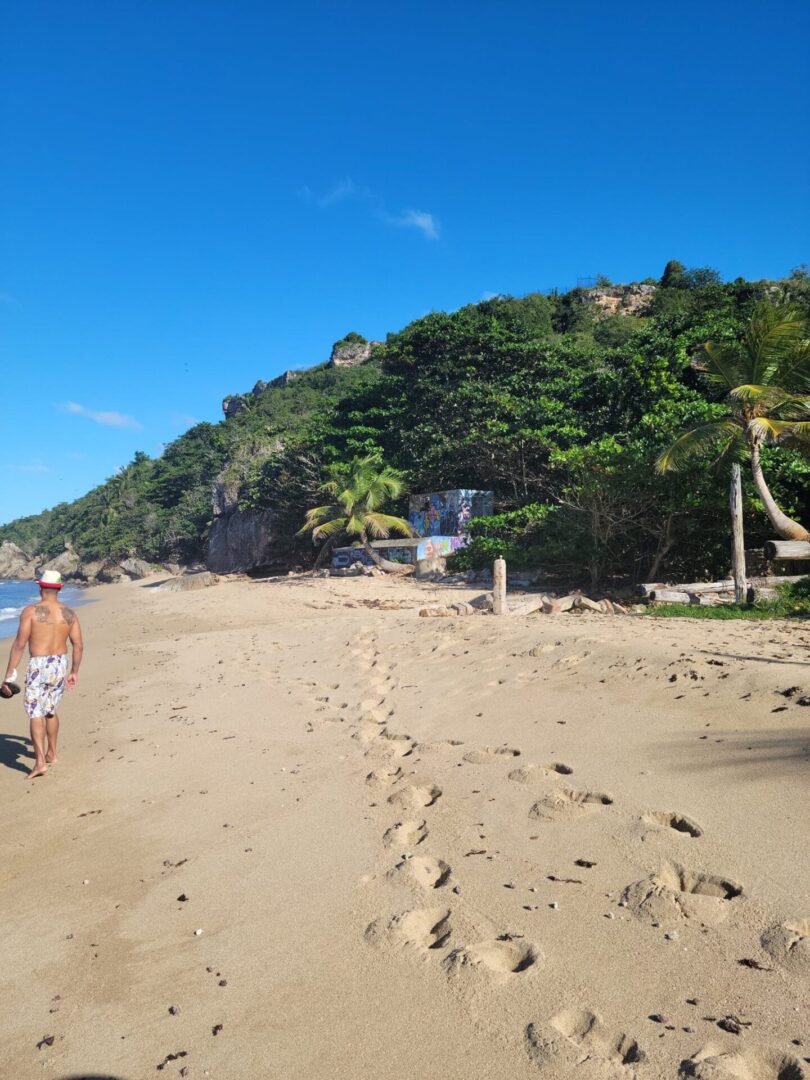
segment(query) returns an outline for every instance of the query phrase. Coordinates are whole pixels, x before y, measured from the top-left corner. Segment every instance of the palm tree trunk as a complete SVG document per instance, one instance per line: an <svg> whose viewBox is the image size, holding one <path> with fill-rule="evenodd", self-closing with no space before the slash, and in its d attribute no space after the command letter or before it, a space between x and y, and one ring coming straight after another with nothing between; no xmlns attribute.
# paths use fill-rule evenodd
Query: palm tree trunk
<svg viewBox="0 0 810 1080"><path fill-rule="evenodd" d="M367 533L364 529L361 534L361 541L364 549L375 565L384 571L390 573L408 574L413 572L414 568L413 566L397 563L381 558L374 550L369 540Z"/></svg>
<svg viewBox="0 0 810 1080"><path fill-rule="evenodd" d="M313 567L313 572L319 570L325 560L327 553L330 553L334 545L334 537L329 537L322 545L319 551Z"/></svg>
<svg viewBox="0 0 810 1080"><path fill-rule="evenodd" d="M810 540L810 533L800 524L783 513L776 503L768 487L762 470L760 456L760 446L758 440L749 438L752 474L757 491L772 524L777 533L782 539L793 540Z"/></svg>

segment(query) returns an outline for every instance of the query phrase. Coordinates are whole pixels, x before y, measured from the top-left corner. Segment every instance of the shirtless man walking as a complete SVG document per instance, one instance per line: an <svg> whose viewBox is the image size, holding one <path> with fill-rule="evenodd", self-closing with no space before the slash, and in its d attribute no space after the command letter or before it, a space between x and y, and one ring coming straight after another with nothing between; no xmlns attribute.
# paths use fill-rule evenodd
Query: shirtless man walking
<svg viewBox="0 0 810 1080"><path fill-rule="evenodd" d="M35 763L27 779L33 779L44 774L56 760L59 720L56 710L66 689L71 690L76 685L83 652L83 644L80 623L73 610L59 602L58 593L62 586L61 574L47 570L37 583L40 589L40 602L25 608L21 614L18 631L11 648L8 665L0 691L3 697L12 696L11 683L27 645L30 655L25 684L24 704L30 720L30 732L36 755ZM68 674L68 640L72 647L72 664Z"/></svg>

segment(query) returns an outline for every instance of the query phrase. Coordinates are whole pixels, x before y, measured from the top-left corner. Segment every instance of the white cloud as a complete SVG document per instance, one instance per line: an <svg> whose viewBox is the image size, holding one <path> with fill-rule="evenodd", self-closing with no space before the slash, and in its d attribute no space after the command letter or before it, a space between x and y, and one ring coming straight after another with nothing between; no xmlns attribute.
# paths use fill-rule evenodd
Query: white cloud
<svg viewBox="0 0 810 1080"><path fill-rule="evenodd" d="M348 202L359 203L367 207L369 212L380 220L397 227L416 229L428 239L435 240L439 235L439 222L433 214L424 210L406 209L396 212L392 212L388 210L383 199L364 186L358 185L350 177L346 177L322 195L316 195L308 185L299 190L301 197L324 210Z"/></svg>
<svg viewBox="0 0 810 1080"><path fill-rule="evenodd" d="M124 429L141 430L141 424L131 416L114 411L100 411L92 410L80 404L70 401L64 404L64 410L71 414L81 416L101 425Z"/></svg>
<svg viewBox="0 0 810 1080"><path fill-rule="evenodd" d="M52 468L39 464L9 464L4 467L15 472L33 474L40 474L53 472Z"/></svg>
<svg viewBox="0 0 810 1080"><path fill-rule="evenodd" d="M438 239L439 231L439 225L437 219L429 212L418 210L403 210L399 214L387 215L387 219L394 225L407 228L414 228L422 232L427 239Z"/></svg>
<svg viewBox="0 0 810 1080"><path fill-rule="evenodd" d="M316 200L318 206L324 208L336 205L348 201L368 201L373 198L369 189L357 186L352 179L347 177L339 182L330 190Z"/></svg>

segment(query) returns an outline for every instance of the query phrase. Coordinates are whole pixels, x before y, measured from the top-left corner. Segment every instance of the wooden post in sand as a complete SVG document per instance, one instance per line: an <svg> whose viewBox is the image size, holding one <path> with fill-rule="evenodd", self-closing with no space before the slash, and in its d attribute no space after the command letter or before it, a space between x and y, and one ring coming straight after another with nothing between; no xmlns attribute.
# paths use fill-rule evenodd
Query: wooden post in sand
<svg viewBox="0 0 810 1080"><path fill-rule="evenodd" d="M732 524L732 574L734 582L735 602L739 604L746 603L747 589L743 526L742 492L741 483L741 468L739 463L735 462L731 468L730 497L730 508Z"/></svg>
<svg viewBox="0 0 810 1080"><path fill-rule="evenodd" d="M506 598L506 562L501 558L495 559L493 570L493 611L495 615L503 615L508 614L508 608Z"/></svg>

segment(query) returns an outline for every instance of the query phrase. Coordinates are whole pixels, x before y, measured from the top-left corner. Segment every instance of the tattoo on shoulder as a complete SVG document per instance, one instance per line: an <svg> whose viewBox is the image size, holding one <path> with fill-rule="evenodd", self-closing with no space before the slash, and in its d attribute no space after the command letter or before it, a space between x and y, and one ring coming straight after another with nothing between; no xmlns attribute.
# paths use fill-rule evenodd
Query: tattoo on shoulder
<svg viewBox="0 0 810 1080"><path fill-rule="evenodd" d="M74 623L76 617L74 612L71 608L63 606L61 609L62 617L69 627Z"/></svg>
<svg viewBox="0 0 810 1080"><path fill-rule="evenodd" d="M33 611L38 622L45 623L48 621L48 608L44 605L37 605Z"/></svg>

